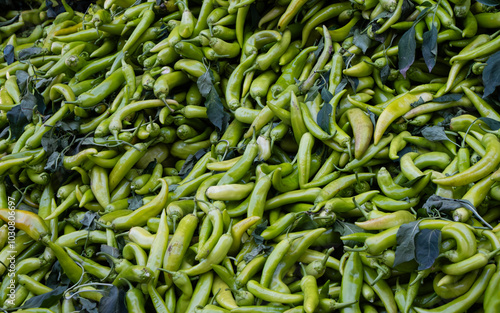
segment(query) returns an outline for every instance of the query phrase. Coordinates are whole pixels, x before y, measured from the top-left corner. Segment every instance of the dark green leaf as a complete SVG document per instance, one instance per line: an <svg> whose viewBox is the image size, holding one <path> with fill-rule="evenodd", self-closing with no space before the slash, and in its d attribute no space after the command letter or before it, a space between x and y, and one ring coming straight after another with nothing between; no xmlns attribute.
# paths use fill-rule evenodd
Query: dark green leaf
<svg viewBox="0 0 500 313"><path fill-rule="evenodd" d="M348 82L346 77L343 77L341 81L334 91L335 95L342 91L346 86Z"/></svg>
<svg viewBox="0 0 500 313"><path fill-rule="evenodd" d="M306 102L308 101L312 101L315 99L319 92L320 86L320 84L314 84L309 90L306 95Z"/></svg>
<svg viewBox="0 0 500 313"><path fill-rule="evenodd" d="M36 97L32 94L28 92L22 97L20 105L21 107L22 112L28 121L32 121L33 111L33 109L36 105L37 101Z"/></svg>
<svg viewBox="0 0 500 313"><path fill-rule="evenodd" d="M476 209L470 201L462 199L451 199L439 196L434 194L429 197L422 207L422 208L426 209L428 214L432 214L432 209L436 209L440 212L448 212L462 207L467 209L471 211L475 217L479 220L486 226L491 229L492 229L491 225L490 225L483 219L481 215L479 215Z"/></svg>
<svg viewBox="0 0 500 313"><path fill-rule="evenodd" d="M121 256L120 251L115 247L114 247L107 245L102 244L100 247L100 252L103 252L112 256L116 258L120 258Z"/></svg>
<svg viewBox="0 0 500 313"><path fill-rule="evenodd" d="M444 127L436 126L427 126L423 128L421 132L424 137L425 138L431 141L442 141L449 140L445 132Z"/></svg>
<svg viewBox="0 0 500 313"><path fill-rule="evenodd" d="M359 48L365 53L369 47L371 43L371 38L366 34L368 33L363 32L358 28L357 27L354 31L353 40L353 44Z"/></svg>
<svg viewBox="0 0 500 313"><path fill-rule="evenodd" d="M380 75L382 83L385 84L390 74L390 67L387 63L380 71Z"/></svg>
<svg viewBox="0 0 500 313"><path fill-rule="evenodd" d="M329 290L330 280L327 280L321 287L319 291L321 297L323 298L327 298L329 295Z"/></svg>
<svg viewBox="0 0 500 313"><path fill-rule="evenodd" d="M19 52L18 56L19 60L26 60L32 57L38 56L39 55L43 53L43 49L39 47L30 47L32 48L27 48L19 51Z"/></svg>
<svg viewBox="0 0 500 313"><path fill-rule="evenodd" d="M14 50L14 46L10 44L5 47L3 52L4 54L4 58L8 65L12 64L15 60Z"/></svg>
<svg viewBox="0 0 500 313"><path fill-rule="evenodd" d="M197 85L200 92L203 97L207 98L213 87L213 82L211 72L212 71L208 70L206 72L197 79Z"/></svg>
<svg viewBox="0 0 500 313"><path fill-rule="evenodd" d="M62 168L63 156L60 152L54 151L49 157L47 160L47 162L44 168L47 171L51 173L56 172L61 166Z"/></svg>
<svg viewBox="0 0 500 313"><path fill-rule="evenodd" d="M439 254L441 238L441 231L437 229L423 229L416 235L416 260L419 264L418 269L419 271L427 269L431 267L434 263Z"/></svg>
<svg viewBox="0 0 500 313"><path fill-rule="evenodd" d="M482 77L484 84L484 91L483 98L484 98L493 93L498 85L500 85L500 50L489 57L482 73Z"/></svg>
<svg viewBox="0 0 500 313"><path fill-rule="evenodd" d="M220 133L223 133L226 129L229 123L230 117L228 113L224 111L224 106L223 108L222 102L215 88L212 88L208 95L205 102L205 106L207 107L207 113L209 121L217 128Z"/></svg>
<svg viewBox="0 0 500 313"><path fill-rule="evenodd" d="M128 312L125 304L125 290L119 289L114 285L107 294L100 299L99 304L99 313L117 313Z"/></svg>
<svg viewBox="0 0 500 313"><path fill-rule="evenodd" d="M410 187L414 185L416 183L421 179L427 175L422 175L420 176L419 176L413 179L406 182L400 184L401 186L406 187Z"/></svg>
<svg viewBox="0 0 500 313"><path fill-rule="evenodd" d="M453 101L457 101L461 99L463 97L464 93L459 93L455 94L447 94L437 98L433 99L432 102L438 102L440 103Z"/></svg>
<svg viewBox="0 0 500 313"><path fill-rule="evenodd" d="M188 156L181 169L179 172L179 176L184 179L191 171L195 165L198 161L202 157L210 150L207 149L202 149L197 152Z"/></svg>
<svg viewBox="0 0 500 313"><path fill-rule="evenodd" d="M81 122L80 121L72 120L70 121L58 121L55 126L61 129L65 132L76 133L79 131Z"/></svg>
<svg viewBox="0 0 500 313"><path fill-rule="evenodd" d="M414 10L415 6L413 2L409 0L404 0L403 3L402 8L402 12L400 17L399 20L405 20L408 16L414 12Z"/></svg>
<svg viewBox="0 0 500 313"><path fill-rule="evenodd" d="M324 47L324 41L322 36L318 44L317 45L318 48L313 52L316 58L317 59L321 53Z"/></svg>
<svg viewBox="0 0 500 313"><path fill-rule="evenodd" d="M20 104L15 106L8 112L7 111L7 116L9 123L11 131L12 139L15 140L19 138L24 131L24 128L29 122L27 118L23 113L21 105Z"/></svg>
<svg viewBox="0 0 500 313"><path fill-rule="evenodd" d="M131 210L135 210L141 207L142 206L142 202L143 196L139 195L134 195L133 197L129 197L128 200L128 209Z"/></svg>
<svg viewBox="0 0 500 313"><path fill-rule="evenodd" d="M46 154L50 156L53 153L58 149L58 142L56 138L53 138L53 131L49 131L43 135L41 140L41 144Z"/></svg>
<svg viewBox="0 0 500 313"><path fill-rule="evenodd" d="M268 220L265 220L256 226L255 230L252 232L252 236L256 243L259 244L263 244L265 240L264 239L261 235L261 234L268 226Z"/></svg>
<svg viewBox="0 0 500 313"><path fill-rule="evenodd" d="M95 225L94 221L98 220L100 216L97 212L87 211L84 215L82 219L80 221L81 224L87 228L93 230L96 228L96 223Z"/></svg>
<svg viewBox="0 0 500 313"><path fill-rule="evenodd" d="M330 123L332 111L332 105L326 101L318 113L317 118L317 122L318 124L321 128L322 129L329 134L330 134Z"/></svg>
<svg viewBox="0 0 500 313"><path fill-rule="evenodd" d="M97 305L98 303L94 301L89 300L81 297L78 297L78 299L82 307L81 311L79 312L84 313L99 313L98 310Z"/></svg>
<svg viewBox="0 0 500 313"><path fill-rule="evenodd" d="M486 117L481 117L478 119L486 123L491 130L496 130L500 129L500 122L494 119Z"/></svg>
<svg viewBox="0 0 500 313"><path fill-rule="evenodd" d="M324 87L321 90L321 94L320 92L323 101L327 103L331 103L329 102L333 99L333 95L331 94L326 86L322 86Z"/></svg>
<svg viewBox="0 0 500 313"><path fill-rule="evenodd" d="M416 101L410 104L412 108L413 107L414 108L419 106L425 103L425 102L422 97L418 97L420 98Z"/></svg>
<svg viewBox="0 0 500 313"><path fill-rule="evenodd" d="M377 115L369 110L368 108L367 111L367 112L370 119L372 123L374 128L375 128L376 125Z"/></svg>
<svg viewBox="0 0 500 313"><path fill-rule="evenodd" d="M399 42L398 47L399 47L398 52L398 66L400 71L402 75L406 78L406 73L407 71L413 63L415 59L416 42L415 37L415 27L413 26L404 33Z"/></svg>
<svg viewBox="0 0 500 313"><path fill-rule="evenodd" d="M25 71L21 70L17 70L16 73L16 78L17 84L19 88L21 95L23 95L28 92L28 84L30 77L30 75Z"/></svg>
<svg viewBox="0 0 500 313"><path fill-rule="evenodd" d="M344 236L356 233L365 232L367 231L363 229L352 223L344 222L338 220L334 223L333 228L333 232L337 232L341 235L339 236ZM343 241L344 245L352 247L359 244L359 242L350 240Z"/></svg>
<svg viewBox="0 0 500 313"><path fill-rule="evenodd" d="M151 174L156 166L157 164L157 162L156 157L153 161L149 162L145 169L143 170L142 174Z"/></svg>
<svg viewBox="0 0 500 313"><path fill-rule="evenodd" d="M49 275L47 279L46 280L45 285L50 288L55 289L60 286L64 286L67 288L71 281L69 279L63 271L59 261L56 260L56 261L52 267Z"/></svg>
<svg viewBox="0 0 500 313"><path fill-rule="evenodd" d="M353 77L347 76L347 79L351 87L355 94L356 94L356 91L359 84L359 79L357 77Z"/></svg>
<svg viewBox="0 0 500 313"><path fill-rule="evenodd" d="M26 301L22 308L49 308L58 302L62 297L64 293L67 289L67 286L59 286L51 291L31 298Z"/></svg>
<svg viewBox="0 0 500 313"><path fill-rule="evenodd" d="M55 4L53 7L53 2L49 0L46 0L47 6L47 17L51 18L55 18L58 14L65 12L65 9L61 2L61 4L59 4L57 0L54 0Z"/></svg>
<svg viewBox="0 0 500 313"><path fill-rule="evenodd" d="M249 29L253 30L257 29L259 20L260 20L261 16L261 15L257 9L256 3L255 2L250 5L249 13L251 20L251 24L250 22L251 28Z"/></svg>
<svg viewBox="0 0 500 313"><path fill-rule="evenodd" d="M294 222L294 226L293 231L302 230L309 230L318 228L319 226L311 217L309 214L303 214Z"/></svg>
<svg viewBox="0 0 500 313"><path fill-rule="evenodd" d="M395 252L395 258L393 268L400 264L411 261L415 259L415 236L420 232L419 225L420 220L404 224L399 227L396 237L397 241L397 244Z"/></svg>
<svg viewBox="0 0 500 313"><path fill-rule="evenodd" d="M422 53L426 64L430 73L435 66L438 50L437 40L438 32L433 22L429 31L424 32L423 36Z"/></svg>
<svg viewBox="0 0 500 313"><path fill-rule="evenodd" d="M267 255L268 255L272 252L273 248L274 247L262 244L259 244L258 246L253 249L248 253L244 256L244 259L247 263L254 259L256 257L262 254Z"/></svg>

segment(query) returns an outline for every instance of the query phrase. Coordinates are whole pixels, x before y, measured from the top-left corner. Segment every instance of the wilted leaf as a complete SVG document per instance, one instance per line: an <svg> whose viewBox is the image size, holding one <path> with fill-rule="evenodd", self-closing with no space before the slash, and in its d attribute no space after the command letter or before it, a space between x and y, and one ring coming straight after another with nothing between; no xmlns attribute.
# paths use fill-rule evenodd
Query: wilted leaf
<svg viewBox="0 0 500 313"><path fill-rule="evenodd" d="M213 87L213 82L211 72L212 71L208 70L206 72L197 79L197 85L200 92L202 96L206 98L212 89Z"/></svg>
<svg viewBox="0 0 500 313"><path fill-rule="evenodd" d="M415 37L415 27L413 26L404 33L399 42L398 47L399 47L398 52L398 66L400 71L402 75L406 78L406 73L407 71L413 63L415 59L416 42Z"/></svg>
<svg viewBox="0 0 500 313"><path fill-rule="evenodd" d="M42 54L43 50L42 48L38 47L30 47L32 48L28 48L20 50L18 56L20 61L21 60L26 60L32 57L38 56L38 55Z"/></svg>
<svg viewBox="0 0 500 313"><path fill-rule="evenodd" d="M353 44L359 48L365 53L369 47L371 43L371 39L370 38L367 34L366 32L361 32L360 28L356 28L354 31L353 40Z"/></svg>
<svg viewBox="0 0 500 313"><path fill-rule="evenodd" d="M119 289L115 286L113 286L108 293L103 296L99 302L99 312L104 313L117 313L128 312L125 304L125 290Z"/></svg>

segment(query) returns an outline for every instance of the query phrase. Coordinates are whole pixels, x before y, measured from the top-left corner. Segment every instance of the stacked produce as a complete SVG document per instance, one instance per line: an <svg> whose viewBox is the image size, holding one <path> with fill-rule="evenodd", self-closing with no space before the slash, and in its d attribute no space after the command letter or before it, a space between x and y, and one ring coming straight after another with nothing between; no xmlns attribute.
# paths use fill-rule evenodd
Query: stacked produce
<svg viewBox="0 0 500 313"><path fill-rule="evenodd" d="M37 3L38 9L4 12L0 20L1 51L0 60L0 220L0 308L21 312L312 312L500 312L500 117L499 104L500 16L495 1L447 0L357 0L331 3L323 0L237 0L159 1L104 0L90 5L84 13L74 9L79 3L60 1Z"/></svg>

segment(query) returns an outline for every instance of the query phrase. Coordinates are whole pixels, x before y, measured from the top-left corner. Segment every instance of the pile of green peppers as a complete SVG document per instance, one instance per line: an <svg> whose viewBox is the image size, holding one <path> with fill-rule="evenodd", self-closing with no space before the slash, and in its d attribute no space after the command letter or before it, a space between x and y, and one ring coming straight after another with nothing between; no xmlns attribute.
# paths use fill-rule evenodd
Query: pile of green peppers
<svg viewBox="0 0 500 313"><path fill-rule="evenodd" d="M12 312L197 312L391 312L500 312L500 116L496 76L500 50L500 13L491 1L451 0L358 0L331 2L323 0L160 0L153 2L129 0L99 0L80 13L64 0L30 3L36 9L1 12L0 26L0 310Z"/></svg>

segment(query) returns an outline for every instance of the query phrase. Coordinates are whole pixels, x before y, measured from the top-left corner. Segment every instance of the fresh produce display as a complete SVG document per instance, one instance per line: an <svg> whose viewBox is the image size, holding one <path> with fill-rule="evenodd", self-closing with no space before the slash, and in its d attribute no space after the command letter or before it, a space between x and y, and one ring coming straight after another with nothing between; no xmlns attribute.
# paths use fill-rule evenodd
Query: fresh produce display
<svg viewBox="0 0 500 313"><path fill-rule="evenodd" d="M0 21L0 309L11 312L273 312L487 312L500 312L500 92L500 13L497 0L358 0L335 2L320 0L183 0L173 1L109 0L87 3L58 0L31 4L31 10L2 10Z"/></svg>

